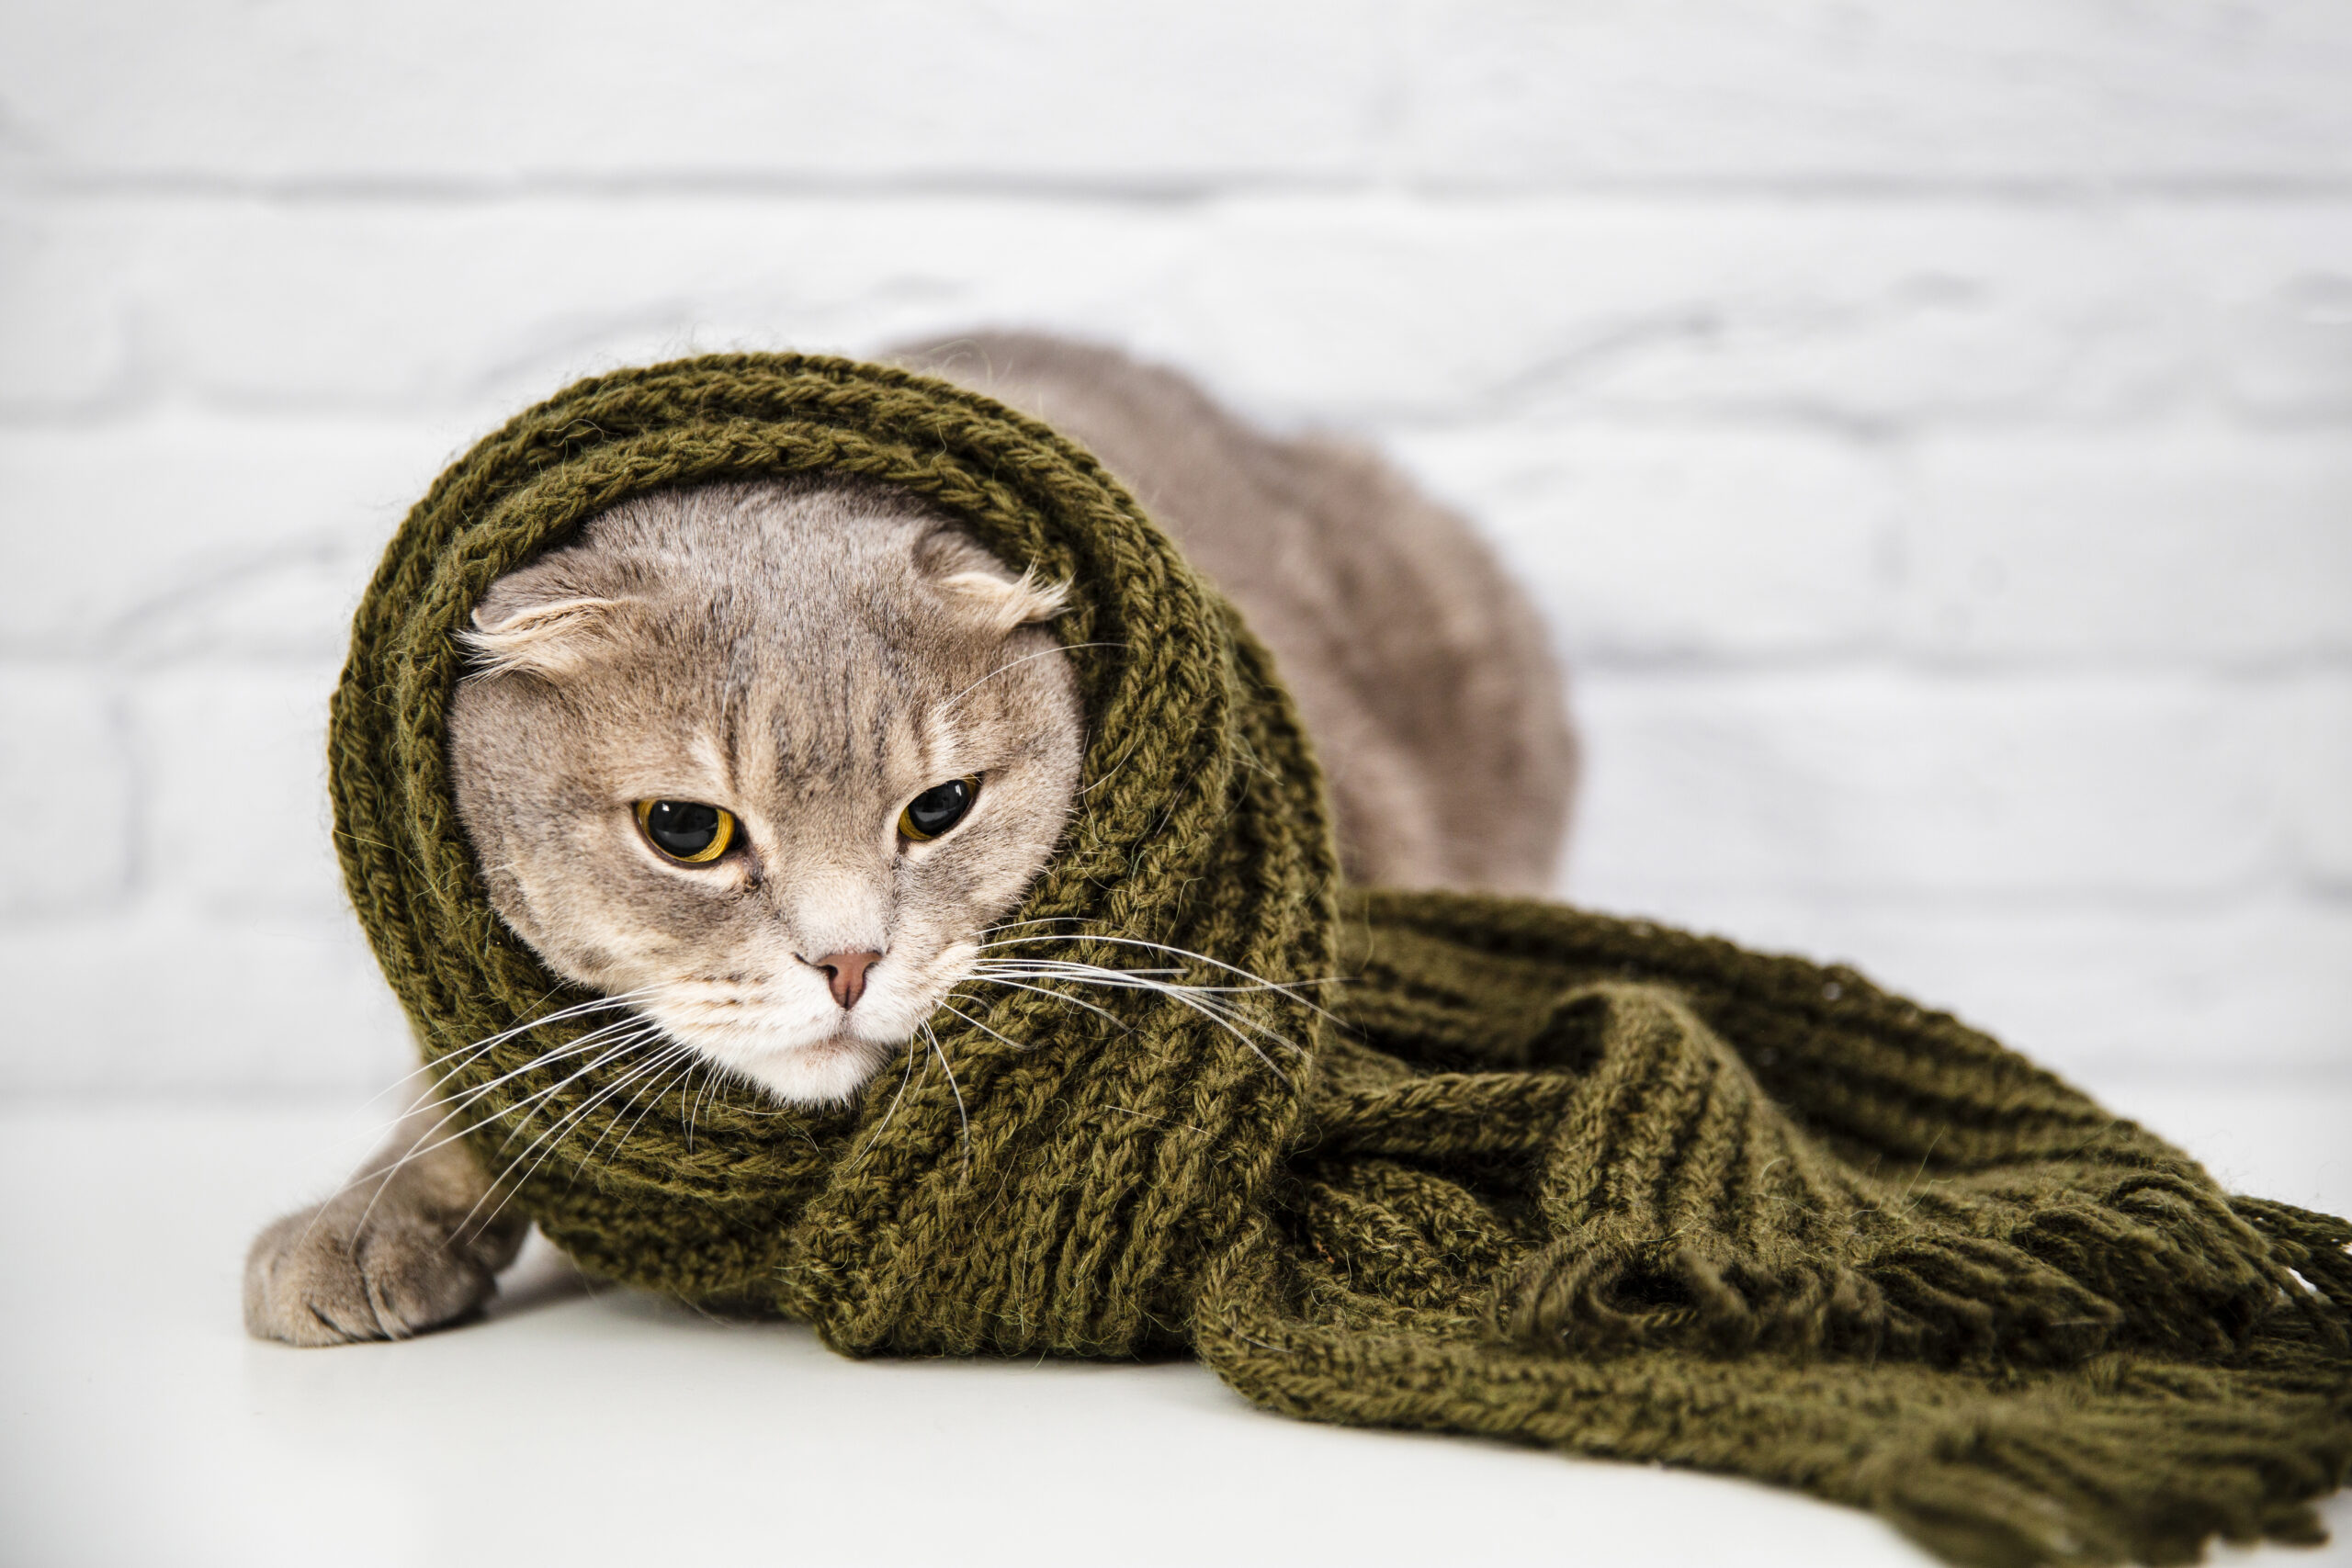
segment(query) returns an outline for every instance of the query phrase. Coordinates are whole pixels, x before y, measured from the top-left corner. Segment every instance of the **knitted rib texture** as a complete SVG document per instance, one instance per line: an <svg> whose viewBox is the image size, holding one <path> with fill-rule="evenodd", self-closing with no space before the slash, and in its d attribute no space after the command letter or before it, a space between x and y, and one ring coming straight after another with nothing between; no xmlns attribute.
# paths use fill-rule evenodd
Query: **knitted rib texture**
<svg viewBox="0 0 2352 1568"><path fill-rule="evenodd" d="M1313 1419L1465 1431L1760 1478L1876 1511L1950 1561L1987 1564L2192 1561L2209 1538L2317 1540L2311 1504L2352 1463L2352 1224L2280 1204L2224 1195L2193 1161L1980 1034L1836 970L1551 905L1428 893L1340 893L1318 773L1271 663L1233 613L1088 454L985 397L893 369L811 356L702 357L588 380L520 416L447 470L401 525L357 615L329 737L338 843L352 899L444 1090L522 1211L592 1269L694 1300L800 1316L842 1352L1129 1354L1186 1347L1254 1402ZM1150 989L1053 995L1000 988L933 1021L938 1040L840 1111L783 1111L744 1091L647 1078L628 1052L549 1059L590 1027L571 1018L476 1043L582 1002L495 919L457 818L446 765L445 712L461 661L453 636L492 581L614 502L659 487L820 469L899 485L954 514L1002 559L1074 586L1062 630L1091 716L1078 815L1015 918L1076 938L1065 957L1136 968L1135 940L1195 952L1288 988L1238 993L1239 1028Z"/></svg>

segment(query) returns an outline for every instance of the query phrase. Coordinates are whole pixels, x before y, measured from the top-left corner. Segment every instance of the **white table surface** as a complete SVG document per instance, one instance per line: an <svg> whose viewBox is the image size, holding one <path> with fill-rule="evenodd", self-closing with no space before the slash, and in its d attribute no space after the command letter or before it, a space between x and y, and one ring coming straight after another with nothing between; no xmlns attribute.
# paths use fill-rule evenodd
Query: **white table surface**
<svg viewBox="0 0 2352 1568"><path fill-rule="evenodd" d="M1870 1517L1736 1481L1566 1459L1476 1440L1321 1427L1254 1412L1198 1366L841 1360L797 1326L723 1325L632 1291L590 1290L536 1240L487 1321L402 1344L303 1351L247 1341L238 1323L237 1271L250 1233L273 1213L330 1190L366 1146L378 1117L344 1106L93 1108L36 1102L0 1110L0 1563L51 1565L616 1563L1091 1563L1920 1564L1928 1561ZM2108 1102L2187 1145L2233 1186L2344 1213L2352 1200L2352 1083L2102 1089ZM2317 1551L2220 1550L2217 1561L2352 1564L2352 1495L2326 1506L2337 1543Z"/></svg>

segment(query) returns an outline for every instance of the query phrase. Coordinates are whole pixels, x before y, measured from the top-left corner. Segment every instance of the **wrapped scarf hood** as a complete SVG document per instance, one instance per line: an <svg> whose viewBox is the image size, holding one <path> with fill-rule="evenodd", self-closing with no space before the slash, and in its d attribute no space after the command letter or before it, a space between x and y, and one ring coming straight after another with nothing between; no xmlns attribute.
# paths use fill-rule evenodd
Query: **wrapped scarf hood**
<svg viewBox="0 0 2352 1568"><path fill-rule="evenodd" d="M2183 1561L2209 1537L2314 1539L2311 1509L2352 1461L2352 1224L2223 1193L2193 1161L1977 1033L1836 970L1542 903L1340 889L1319 776L1277 673L1239 620L1091 457L981 395L897 370L817 356L702 357L588 380L518 417L445 472L401 525L359 610L329 733L337 839L350 896L440 1085L518 1207L591 1269L693 1300L800 1317L842 1352L1121 1355L1186 1348L1258 1404L1318 1420L1460 1430L1758 1477L1877 1511L1954 1562L2005 1563ZM1062 633L1091 719L1078 815L1014 917L1083 938L1069 955L1130 968L1136 940L1202 954L1283 987L1241 993L1238 1029L1156 992L993 993L839 1111L781 1110L745 1089L640 1077L632 1055L549 1060L597 1021L493 914L454 808L444 740L462 626L491 581L623 498L662 487L818 470L898 485L948 512L1003 561L1073 585Z"/></svg>

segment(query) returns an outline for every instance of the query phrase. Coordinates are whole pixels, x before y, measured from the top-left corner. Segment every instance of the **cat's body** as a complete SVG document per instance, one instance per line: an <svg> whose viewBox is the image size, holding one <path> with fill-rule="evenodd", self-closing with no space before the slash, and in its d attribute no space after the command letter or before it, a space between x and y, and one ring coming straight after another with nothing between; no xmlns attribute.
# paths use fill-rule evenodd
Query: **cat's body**
<svg viewBox="0 0 2352 1568"><path fill-rule="evenodd" d="M1271 649L1314 740L1331 796L1346 874L1360 885L1458 887L1534 894L1550 890L1566 830L1577 761L1560 682L1538 615L1471 529L1371 454L1325 438L1280 439L1250 428L1181 376L1102 348L1026 334L980 334L910 351L906 361L1031 412L1098 456L1230 599Z"/></svg>
<svg viewBox="0 0 2352 1568"><path fill-rule="evenodd" d="M499 581L476 612L475 670L449 710L453 788L495 908L551 968L580 986L632 1000L615 1037L661 1061L723 1069L790 1103L845 1099L897 1056L956 984L988 984L991 946L1051 942L1047 933L990 934L1046 862L1071 807L1086 729L1068 658L1049 628L1057 589L1015 576L911 498L867 487L805 479L656 493L593 518L573 540ZM1180 378L1107 352L1030 336L956 339L904 357L1036 414L1094 451L1231 598L1274 655L1327 769L1347 873L1360 882L1538 892L1551 882L1573 781L1574 750L1536 618L1464 527L1373 458L1327 443L1275 440L1244 427ZM464 1146L434 1135L438 1107L425 1106L342 1195L265 1230L247 1261L246 1317L254 1334L311 1345L402 1336L462 1314L486 1298L522 1236Z"/></svg>

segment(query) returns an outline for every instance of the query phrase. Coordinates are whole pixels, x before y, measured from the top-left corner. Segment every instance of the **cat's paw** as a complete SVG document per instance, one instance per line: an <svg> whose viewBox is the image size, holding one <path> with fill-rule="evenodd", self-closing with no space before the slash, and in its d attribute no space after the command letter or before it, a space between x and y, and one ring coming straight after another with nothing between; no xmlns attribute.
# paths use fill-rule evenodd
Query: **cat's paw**
<svg viewBox="0 0 2352 1568"><path fill-rule="evenodd" d="M345 1199L287 1215L258 1235L246 1259L243 1295L245 1325L254 1337L313 1347L410 1337L470 1314L496 1293L495 1272L513 1258L521 1239L519 1226L498 1225L482 1234L460 1234L444 1218L390 1202L370 1213Z"/></svg>

